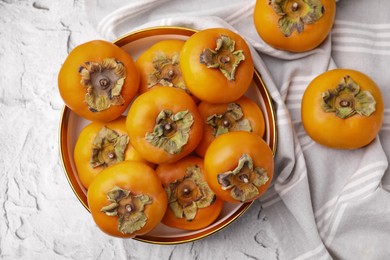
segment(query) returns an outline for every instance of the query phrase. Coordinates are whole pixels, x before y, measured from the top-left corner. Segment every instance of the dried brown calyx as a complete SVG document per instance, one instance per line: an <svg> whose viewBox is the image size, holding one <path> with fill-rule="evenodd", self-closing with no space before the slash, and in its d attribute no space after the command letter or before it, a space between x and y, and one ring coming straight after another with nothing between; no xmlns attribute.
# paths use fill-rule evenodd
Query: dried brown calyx
<svg viewBox="0 0 390 260"><path fill-rule="evenodd" d="M235 50L235 41L229 37L221 34L221 37L216 39L216 47L214 51L209 48L204 49L200 56L200 62L205 64L209 68L218 68L229 81L235 80L235 73L238 66L241 61L246 60L244 55L243 50Z"/></svg>
<svg viewBox="0 0 390 260"><path fill-rule="evenodd" d="M157 84L164 86L174 87L177 88L182 89L187 91L186 85L185 85L179 65L179 53L174 53L170 59L164 52L160 51L155 53L152 61L154 69L154 73L148 74L147 79L147 84L148 88L151 88Z"/></svg>
<svg viewBox="0 0 390 260"><path fill-rule="evenodd" d="M196 216L198 208L199 209L207 207L211 205L215 202L216 196L211 190L208 185L206 181L202 177L200 168L197 165L186 168L186 173L183 179L179 180L169 184L166 190L168 197L168 201L170 208L174 214L176 218L184 218L188 221L192 221Z"/></svg>
<svg viewBox="0 0 390 260"><path fill-rule="evenodd" d="M258 188L266 183L269 179L266 169L259 167L254 167L252 158L247 154L243 154L240 158L237 166L234 170L219 174L218 175L218 182L223 190L231 190L230 194L233 199L243 202L247 201L252 199L259 194Z"/></svg>
<svg viewBox="0 0 390 260"><path fill-rule="evenodd" d="M129 141L129 137L126 135L121 135L115 131L105 126L96 134L92 144L92 153L90 161L91 166L94 168L101 166L105 168L116 163L124 160L124 156L127 145Z"/></svg>
<svg viewBox="0 0 390 260"><path fill-rule="evenodd" d="M106 215L116 217L118 218L118 231L124 234L130 234L141 229L145 225L147 221L147 217L144 212L146 205L152 204L153 200L149 196L144 194L134 195L129 191L122 189L119 187L115 187L107 193L107 198L110 204L102 208L101 211L105 213Z"/></svg>
<svg viewBox="0 0 390 260"><path fill-rule="evenodd" d="M213 128L213 135L216 136L232 131L246 131L251 132L252 128L249 120L245 118L242 110L240 105L236 103L229 103L227 109L224 113L211 115L206 119L206 123Z"/></svg>
<svg viewBox="0 0 390 260"><path fill-rule="evenodd" d="M322 94L322 108L324 112L331 112L335 113L337 117L344 119L352 116L356 114L356 113L362 116L370 116L376 109L376 101L372 94L366 90L361 92L360 86L348 75L343 78L335 89L328 90Z"/></svg>
<svg viewBox="0 0 390 260"><path fill-rule="evenodd" d="M122 86L126 77L126 68L121 62L111 58L107 58L100 62L87 62L78 69L81 76L81 83L86 89L85 101L90 111L97 112L105 110L112 106L116 106L123 105L125 102L121 95Z"/></svg>
<svg viewBox="0 0 390 260"><path fill-rule="evenodd" d="M304 30L304 26L307 25L312 24L319 20L324 14L325 10L320 0L269 0L269 4L270 4L277 15L280 16L279 23L279 28L283 34L287 37L291 35L296 30L299 34Z"/></svg>
<svg viewBox="0 0 390 260"><path fill-rule="evenodd" d="M177 154L181 152L183 147L187 144L190 136L189 132L194 121L192 114L188 110L180 111L175 114L169 110L162 110L159 114L156 119L156 124L154 128L153 132L146 134L145 138L148 142L157 147L162 149L167 152L171 154Z"/></svg>

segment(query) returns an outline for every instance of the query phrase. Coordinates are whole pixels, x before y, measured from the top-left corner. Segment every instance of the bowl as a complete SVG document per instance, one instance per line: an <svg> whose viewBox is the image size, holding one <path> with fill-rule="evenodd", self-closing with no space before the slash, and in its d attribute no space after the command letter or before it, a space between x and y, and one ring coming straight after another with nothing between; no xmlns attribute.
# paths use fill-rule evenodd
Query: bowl
<svg viewBox="0 0 390 260"><path fill-rule="evenodd" d="M135 237L134 239L145 242L156 244L176 244L194 241L206 237L219 231L231 224L245 212L250 207L252 203L243 203L235 204L225 203L222 212L216 221L208 227L195 231L188 231L169 227L161 223L153 230L147 234ZM87 200L87 191L80 182L73 158L73 152L78 136L81 131L90 121L80 117L70 110L68 107L64 106L61 116L59 131L59 137L60 157L62 162L62 166L70 186L81 204L89 211ZM114 43L126 51L136 60L139 55L155 43L161 40L172 39L178 39L185 40L197 31L195 30L182 27L154 27L136 31L125 35L114 41ZM272 101L259 72L255 70L253 81L245 95L249 97L257 103L263 112L266 127L263 138L270 147L275 155L276 149L276 138L277 134L276 130L275 115Z"/></svg>

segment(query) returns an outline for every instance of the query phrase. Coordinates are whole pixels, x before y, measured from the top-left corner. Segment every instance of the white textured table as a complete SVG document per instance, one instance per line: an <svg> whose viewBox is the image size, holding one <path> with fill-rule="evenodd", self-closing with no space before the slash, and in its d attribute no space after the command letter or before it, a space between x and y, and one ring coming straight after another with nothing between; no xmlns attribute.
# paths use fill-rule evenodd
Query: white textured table
<svg viewBox="0 0 390 260"><path fill-rule="evenodd" d="M129 239L125 240L110 237L102 233L95 225L90 215L83 207L71 190L63 171L59 157L58 129L63 103L57 91L57 73L68 52L76 45L92 39L101 38L87 21L82 1L72 0L57 1L45 0L1 0L0 5L0 186L0 259L212 259L283 259L266 217L262 213L260 203L256 202L239 220L216 234L199 241L171 246L153 245Z"/></svg>

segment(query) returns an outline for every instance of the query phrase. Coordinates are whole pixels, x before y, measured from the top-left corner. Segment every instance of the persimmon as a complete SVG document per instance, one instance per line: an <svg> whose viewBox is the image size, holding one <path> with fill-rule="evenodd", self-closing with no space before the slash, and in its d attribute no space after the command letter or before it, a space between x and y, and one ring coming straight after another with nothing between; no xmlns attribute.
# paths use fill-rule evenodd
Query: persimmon
<svg viewBox="0 0 390 260"><path fill-rule="evenodd" d="M200 100L212 103L225 103L235 101L244 94L249 87L253 79L254 69L252 57L249 47L244 39L236 33L228 29L222 28L211 28L199 31L189 37L182 48L180 55L180 66L185 83L190 92Z"/></svg>
<svg viewBox="0 0 390 260"><path fill-rule="evenodd" d="M384 109L383 99L380 90L374 81L368 76L356 70L344 69L334 69L321 74L311 81L304 93L302 100L301 113L303 127L311 138L318 143L331 148L348 149L356 149L364 146L368 144L377 136L382 124Z"/></svg>
<svg viewBox="0 0 390 260"><path fill-rule="evenodd" d="M153 167L153 164L149 163L141 157L135 149L130 145L126 127L126 116L121 116L117 119L107 123L99 122L92 122L83 128L78 137L77 140L74 151L74 158L75 164L79 178L83 186L87 189L95 177L99 173L104 169L112 165L125 160L138 161L147 163Z"/></svg>
<svg viewBox="0 0 390 260"><path fill-rule="evenodd" d="M258 198L266 192L272 180L274 171L274 162L272 150L260 136L256 134L244 131L239 131L235 132L231 132L218 136L208 147L204 160L205 173L206 179L211 189L215 192L218 197L227 202L234 203L249 202Z"/></svg>
<svg viewBox="0 0 390 260"><path fill-rule="evenodd" d="M251 99L245 96L243 96L235 101L229 103L219 104L213 104L203 101L198 105L198 109L202 117L205 124L203 138L195 151L199 156L204 157L208 146L216 137L222 134L233 131L246 131L255 133L262 137L265 131L265 123L263 114L259 106Z"/></svg>
<svg viewBox="0 0 390 260"><path fill-rule="evenodd" d="M257 0L254 11L254 22L257 32L264 41L271 46L278 49L294 52L302 52L314 49L324 41L328 35L334 23L336 8L336 0Z"/></svg>
<svg viewBox="0 0 390 260"><path fill-rule="evenodd" d="M152 88L160 86L165 86L174 87L185 90L187 89L181 74L179 63L180 52L185 41L172 39L173 40L161 40L154 44L146 50L137 58L136 63L140 71L141 78L139 91L141 94Z"/></svg>
<svg viewBox="0 0 390 260"><path fill-rule="evenodd" d="M160 179L167 193L168 199L168 207L162 222L168 226L188 230L195 230L207 227L214 222L220 213L224 204L222 200L218 198L208 185L204 176L204 166L203 159L195 156L187 156L176 162L169 164L161 164L156 169L156 174Z"/></svg>
<svg viewBox="0 0 390 260"><path fill-rule="evenodd" d="M137 92L139 87L140 77L138 69L131 56L125 51L114 44L107 41L99 40L94 40L82 44L75 47L68 55L60 69L58 77L58 84L60 95L65 103L73 112L82 117L91 121L98 121L107 122L116 119L125 111Z"/></svg>
<svg viewBox="0 0 390 260"><path fill-rule="evenodd" d="M196 105L192 98L185 92L175 88L162 86L151 90L142 94L135 99L130 108L127 115L126 126L130 139L132 145L142 157L151 162L156 164L167 163L171 163L184 157L193 151L199 143L202 137L203 129L203 123Z"/></svg>
<svg viewBox="0 0 390 260"><path fill-rule="evenodd" d="M130 238L148 233L152 230L160 223L165 213L167 206L167 195L161 183L154 170L145 163L132 161L124 161L111 166L103 170L94 180L89 187L87 195L89 209L96 224L104 232L113 236Z"/></svg>

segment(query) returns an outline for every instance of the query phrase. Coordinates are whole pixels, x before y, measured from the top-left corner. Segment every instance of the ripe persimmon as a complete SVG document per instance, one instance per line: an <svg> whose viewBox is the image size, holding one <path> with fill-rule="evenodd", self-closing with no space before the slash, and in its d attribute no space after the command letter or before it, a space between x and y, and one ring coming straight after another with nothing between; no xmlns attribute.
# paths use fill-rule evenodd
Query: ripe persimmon
<svg viewBox="0 0 390 260"><path fill-rule="evenodd" d="M302 52L314 49L323 42L328 35L334 23L336 8L335 0L257 0L254 11L254 22L257 32L264 41L271 46L278 49L294 52Z"/></svg>
<svg viewBox="0 0 390 260"><path fill-rule="evenodd" d="M323 145L334 148L347 149L354 149L362 147L368 144L377 136L382 124L384 110L384 106L380 90L374 81L366 75L356 70L344 69L334 69L321 74L311 81L303 96L301 110L302 123L308 135L315 141Z"/></svg>
<svg viewBox="0 0 390 260"><path fill-rule="evenodd" d="M82 117L91 121L96 121L107 122L116 119L125 111L137 92L139 87L140 77L138 69L131 56L125 51L116 45L110 42L101 40L93 40L77 46L70 52L60 69L58 77L58 85L60 94L64 102L73 112Z"/></svg>
<svg viewBox="0 0 390 260"><path fill-rule="evenodd" d="M180 58L180 66L185 83L190 92L200 100L212 103L225 103L234 101L241 97L249 87L253 79L254 69L254 65L249 47L244 39L236 33L230 30L223 28L211 28L196 32L187 39L181 51Z"/></svg>

